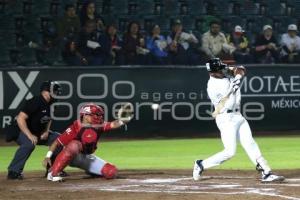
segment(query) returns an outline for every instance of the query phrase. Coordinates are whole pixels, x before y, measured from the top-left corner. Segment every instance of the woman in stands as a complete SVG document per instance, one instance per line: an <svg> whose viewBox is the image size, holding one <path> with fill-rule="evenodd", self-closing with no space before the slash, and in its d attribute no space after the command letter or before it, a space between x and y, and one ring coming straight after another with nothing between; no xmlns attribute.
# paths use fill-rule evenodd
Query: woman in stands
<svg viewBox="0 0 300 200"><path fill-rule="evenodd" d="M144 36L140 33L140 27L139 23L135 22L131 22L128 26L127 31L124 36L123 43L123 50L125 62L125 64L130 65L136 65L138 64L143 65L148 64L149 58L149 51L146 47L145 40Z"/></svg>
<svg viewBox="0 0 300 200"><path fill-rule="evenodd" d="M167 43L166 39L162 34L161 36L160 31L161 31L159 25L154 25L151 30L150 36L148 36L146 44L148 50L149 49L150 50L152 63L156 65L161 65L168 64L168 60Z"/></svg>
<svg viewBox="0 0 300 200"><path fill-rule="evenodd" d="M107 65L112 65L116 64L117 65L122 65L123 63L122 59L123 60L121 52L122 50L122 42L120 38L119 38L117 34L118 30L116 25L115 24L111 24L107 26L105 34L102 35L101 34L99 43L101 44L103 51L104 64Z"/></svg>
<svg viewBox="0 0 300 200"><path fill-rule="evenodd" d="M97 26L97 31L99 32L103 32L105 31L105 27L103 19L99 16L97 15L96 10L95 3L92 1L86 1L82 6L81 10L80 17L81 26L83 27L87 21L94 20Z"/></svg>

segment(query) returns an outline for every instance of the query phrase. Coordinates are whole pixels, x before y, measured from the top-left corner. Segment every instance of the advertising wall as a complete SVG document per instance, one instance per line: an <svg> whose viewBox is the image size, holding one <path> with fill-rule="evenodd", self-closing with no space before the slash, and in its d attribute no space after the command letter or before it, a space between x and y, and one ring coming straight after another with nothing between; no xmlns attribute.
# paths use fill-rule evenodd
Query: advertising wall
<svg viewBox="0 0 300 200"><path fill-rule="evenodd" d="M204 67L168 66L160 67L150 66L144 67L123 66L117 67L111 66L109 67L78 67L6 68L0 69L0 122L2 128L8 125L18 112L24 101L39 93L39 87L42 82L49 79L60 81L64 91L60 101L55 104L56 110L53 114L54 121L53 129L60 131L67 127L69 123L77 117L77 110L83 102L97 102L105 108L107 120L112 120L119 105L123 102L132 102L135 109L135 118L128 126L127 136L186 136L192 134L205 134L218 131L211 115L212 107L206 93L206 84L209 77ZM300 130L299 120L300 116L300 66L276 66L247 66L247 76L243 80L241 90L243 94L241 111L248 120L253 130ZM154 110L150 107L154 103L160 104L160 109Z"/></svg>

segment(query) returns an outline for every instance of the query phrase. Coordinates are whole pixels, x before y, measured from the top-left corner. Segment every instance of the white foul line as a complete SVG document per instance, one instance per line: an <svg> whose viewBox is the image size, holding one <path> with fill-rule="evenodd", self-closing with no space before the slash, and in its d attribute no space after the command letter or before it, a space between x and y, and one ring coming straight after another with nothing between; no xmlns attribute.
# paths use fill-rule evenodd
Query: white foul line
<svg viewBox="0 0 300 200"><path fill-rule="evenodd" d="M290 200L300 200L300 198L286 195L277 194L273 192L278 190L274 188L261 188L263 189L256 188L252 188L242 187L242 185L224 183L218 182L218 186L216 183L209 183L213 185L197 186L200 187L195 189L196 184L195 186L187 185L179 185L173 184L180 181L189 180L193 180L190 178L184 177L186 178L156 178L140 180L138 179L127 179L128 182L136 183L137 182L142 184L126 185L118 186L116 187L112 185L99 189L101 191L131 192L140 193L157 193L180 194L205 194L228 195L251 194L255 194L263 196L267 196L276 197L282 198ZM212 189L217 189L215 188L230 189L234 189L243 190L245 191L229 192L199 191L199 189L207 190ZM284 183L280 184L266 184L269 186L273 185L276 186L290 187L291 186L300 186L299 184L287 184ZM242 177L224 176L218 177L224 179L238 179ZM144 184L151 186L151 185L158 188L154 189L143 189ZM300 179L287 179L287 182L295 182L300 181ZM215 177L203 177L209 179L219 178L214 176ZM188 191L188 189L194 189L196 191ZM164 183L165 185L161 184Z"/></svg>

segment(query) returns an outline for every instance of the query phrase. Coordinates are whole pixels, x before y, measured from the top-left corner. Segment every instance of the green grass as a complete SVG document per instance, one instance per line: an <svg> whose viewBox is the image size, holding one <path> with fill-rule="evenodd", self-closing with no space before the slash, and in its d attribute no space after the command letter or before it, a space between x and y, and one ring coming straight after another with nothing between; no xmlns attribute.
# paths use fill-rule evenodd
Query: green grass
<svg viewBox="0 0 300 200"><path fill-rule="evenodd" d="M205 158L223 149L220 139L197 139L182 139L160 140L146 140L101 142L97 151L97 155L104 159L117 165L119 169L191 169L193 165L193 161L198 158ZM294 137L262 137L256 138L257 143L258 143L265 158L266 158L273 169L295 169L300 167L300 160L298 154L300 151L300 137ZM237 151L237 153L234 158L218 167L220 169L253 169L253 166L248 157L239 144ZM25 170L43 170L41 163L47 151L47 148L42 146L38 146L31 156L26 165ZM0 147L0 172L6 171L6 169L17 147L18 146L12 146L8 147Z"/></svg>

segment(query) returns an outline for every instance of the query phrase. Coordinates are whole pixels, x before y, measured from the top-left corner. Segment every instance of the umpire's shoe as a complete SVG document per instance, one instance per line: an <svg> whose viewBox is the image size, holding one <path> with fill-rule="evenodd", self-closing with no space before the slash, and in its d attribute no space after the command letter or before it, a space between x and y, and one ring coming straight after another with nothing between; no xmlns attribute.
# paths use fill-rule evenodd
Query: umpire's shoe
<svg viewBox="0 0 300 200"><path fill-rule="evenodd" d="M266 176L262 171L262 177L261 182L263 183L278 182L283 182L285 179L285 177L276 175L271 172L269 172Z"/></svg>
<svg viewBox="0 0 300 200"><path fill-rule="evenodd" d="M8 180L23 180L23 176L22 173L15 172L13 171L9 171L7 177Z"/></svg>
<svg viewBox="0 0 300 200"><path fill-rule="evenodd" d="M49 172L47 176L47 180L55 182L63 182L63 178L60 176L52 176L52 172Z"/></svg>
<svg viewBox="0 0 300 200"><path fill-rule="evenodd" d="M196 181L200 179L201 175L204 170L202 163L202 160L196 160L194 163L193 175L193 179Z"/></svg>

